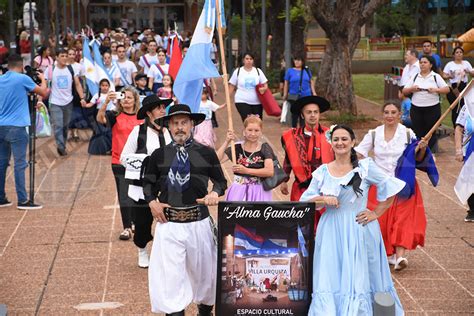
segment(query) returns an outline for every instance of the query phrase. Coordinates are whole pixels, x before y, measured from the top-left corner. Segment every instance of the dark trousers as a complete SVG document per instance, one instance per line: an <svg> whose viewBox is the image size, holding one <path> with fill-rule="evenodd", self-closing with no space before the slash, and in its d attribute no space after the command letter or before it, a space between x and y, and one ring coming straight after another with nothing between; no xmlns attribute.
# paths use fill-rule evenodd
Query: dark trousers
<svg viewBox="0 0 474 316"><path fill-rule="evenodd" d="M474 194L472 194L469 198L467 202L469 207L469 210L474 212Z"/></svg>
<svg viewBox="0 0 474 316"><path fill-rule="evenodd" d="M116 186L118 199L121 213L122 221L124 229L127 228L131 228L132 216L133 205L133 201L128 196L128 190L129 184L127 180L126 182L125 175L125 167L121 165L117 164L112 164L112 170L114 175Z"/></svg>
<svg viewBox="0 0 474 316"><path fill-rule="evenodd" d="M435 105L427 107L420 107L413 104L410 110L410 115L412 122L412 128L419 139L427 134L436 122L441 116L441 107L439 103ZM430 140L428 144L432 152L436 153L437 149L437 136L435 132Z"/></svg>
<svg viewBox="0 0 474 316"><path fill-rule="evenodd" d="M249 115L258 115L262 120L263 118L263 106L260 104L255 105L251 105L246 103L236 103L236 106L243 122Z"/></svg>
<svg viewBox="0 0 474 316"><path fill-rule="evenodd" d="M134 216L135 232L133 238L135 245L140 248L145 248L148 242L154 238L151 233L153 221L153 217L150 209L146 201L141 200L138 202L134 202L133 211Z"/></svg>
<svg viewBox="0 0 474 316"><path fill-rule="evenodd" d="M457 98L452 89L456 89L460 92L459 93L465 88L467 84L464 82L460 82L459 87L457 83L453 83L449 93L447 95L447 99L450 104L452 104L456 99ZM453 128L456 124L456 121L460 110L464 104L464 99L461 99L461 100L458 105L451 112L451 117L453 125Z"/></svg>

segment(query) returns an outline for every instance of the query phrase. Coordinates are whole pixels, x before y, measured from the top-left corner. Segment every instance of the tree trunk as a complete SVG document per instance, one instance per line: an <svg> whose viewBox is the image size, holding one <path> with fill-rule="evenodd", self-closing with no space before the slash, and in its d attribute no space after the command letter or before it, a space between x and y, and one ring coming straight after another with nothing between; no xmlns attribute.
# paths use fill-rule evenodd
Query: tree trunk
<svg viewBox="0 0 474 316"><path fill-rule="evenodd" d="M272 36L271 47L269 47L270 53L270 69L279 69L281 60L283 58L284 50L284 28L285 20L278 17L285 9L285 0L280 0L278 1L270 1L268 9L268 18L269 32Z"/></svg>
<svg viewBox="0 0 474 316"><path fill-rule="evenodd" d="M352 80L351 61L356 48L360 40L361 27L372 17L374 12L384 3L389 3L390 0L308 0L308 3L316 20L326 33L329 40L322 62L320 71L317 79L316 86L318 93L330 101L333 109L336 108L342 112L357 115L357 110L354 93Z"/></svg>

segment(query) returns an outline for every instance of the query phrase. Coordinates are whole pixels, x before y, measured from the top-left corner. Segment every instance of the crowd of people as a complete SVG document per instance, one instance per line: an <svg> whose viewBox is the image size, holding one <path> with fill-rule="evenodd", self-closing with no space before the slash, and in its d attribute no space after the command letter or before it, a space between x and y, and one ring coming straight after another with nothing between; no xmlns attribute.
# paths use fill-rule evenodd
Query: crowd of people
<svg viewBox="0 0 474 316"><path fill-rule="evenodd" d="M213 99L217 92L216 83L210 79L205 81L198 113L192 113L188 105L182 104L173 92L173 78L169 73L170 41L148 30L127 35L106 30L97 36L107 76L99 82L99 93L89 96L84 83L85 70L82 61L82 40L72 38L64 48L43 46L38 49L33 65L39 69L40 86L20 74L27 59L15 54L8 59L9 72L0 76L0 207L12 206L5 194L6 171L12 153L14 157L15 181L19 209L33 209L42 207L29 201L25 189L26 147L28 136L24 127L30 125L27 92L40 95L38 105L47 107L51 116L58 155L67 156L67 139L77 139L76 130L85 127L93 130L88 149L89 154L111 155L111 168L115 180L123 227L119 237L122 241L132 239L138 250L138 267L149 268L149 287L152 311L179 316L190 302L198 303L199 315L210 315L215 301L217 257L214 232L215 224L208 210L227 192L226 201L260 202L272 200L272 189L278 189L292 201L313 201L318 208L313 277L313 294L309 315L371 314L375 292L387 293L395 300L397 316L404 312L391 278L389 264L398 272L408 267L407 251L425 245L426 219L422 196L415 177L415 166L422 166L436 185L437 173L433 154L438 150L436 135L428 139L423 138L441 115L440 95L445 94L454 101L474 71L469 63L463 60L462 48L455 48L453 61L440 70L440 60L431 53L431 43L427 42L421 56L414 50L407 51L405 58L407 64L402 75L399 100L386 103L383 107L383 124L367 133L357 147L354 130L340 123L327 128L320 123L321 114L331 109L329 101L316 95L313 73L305 66L304 57L295 55L293 67L287 69L282 79L282 96L290 103L291 127L282 134L281 141L285 156L282 166L286 176L270 189L264 185L265 179L275 176L274 162L276 156L270 144L262 141L264 128L263 109L257 94L268 90L268 81L262 70L254 66L254 56L249 53L243 55L242 66L234 70L229 82L235 105L243 122L242 142L235 131L228 131L225 140L218 146L214 129L217 124L215 113L230 104L216 104ZM473 100L466 99L461 105L459 115L453 112L453 121L456 125L456 160L466 161L473 149ZM232 163L233 179L229 189L221 165L229 159ZM474 221L474 197L470 196L466 221ZM180 39L184 58L189 39ZM153 240L151 255L147 254L146 245ZM294 178L290 191L288 182L293 171ZM212 50L210 58L217 62L217 54ZM158 222L152 235L153 218Z"/></svg>

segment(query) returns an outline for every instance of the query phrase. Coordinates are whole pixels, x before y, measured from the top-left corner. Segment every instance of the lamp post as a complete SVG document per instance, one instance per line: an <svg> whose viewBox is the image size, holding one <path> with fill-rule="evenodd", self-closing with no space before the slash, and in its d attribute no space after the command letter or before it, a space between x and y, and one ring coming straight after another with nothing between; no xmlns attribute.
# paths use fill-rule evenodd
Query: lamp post
<svg viewBox="0 0 474 316"><path fill-rule="evenodd" d="M77 0L78 14L78 31L81 31L82 27L81 14L81 9L80 0Z"/></svg>
<svg viewBox="0 0 474 316"><path fill-rule="evenodd" d="M30 61L31 59L30 64L33 65L33 61L35 56L34 35L34 27L33 14L32 1L30 0L29 3L29 23L30 43L30 48L31 46L30 53L31 56Z"/></svg>
<svg viewBox="0 0 474 316"><path fill-rule="evenodd" d="M66 35L66 31L68 26L67 23L67 3L66 1L68 0L64 0L62 1L63 5L63 15L64 29L63 27L64 36Z"/></svg>
<svg viewBox="0 0 474 316"><path fill-rule="evenodd" d="M10 54L12 54L14 53L16 48L15 33L15 22L13 16L13 0L9 0L8 5L9 26L9 30L10 36L9 40L10 40L9 46L10 50Z"/></svg>
<svg viewBox="0 0 474 316"><path fill-rule="evenodd" d="M54 0L55 2L55 29L56 45L56 49L60 48L59 47L59 0Z"/></svg>
<svg viewBox="0 0 474 316"><path fill-rule="evenodd" d="M261 30L261 68L264 73L266 72L266 58L267 46L266 48L267 41L267 37L266 28L267 30L266 23L266 0L262 0L262 9Z"/></svg>
<svg viewBox="0 0 474 316"><path fill-rule="evenodd" d="M243 54L246 52L247 42L247 38L246 21L245 2L245 0L242 0L242 32L241 30L242 35L241 52L243 58Z"/></svg>
<svg viewBox="0 0 474 316"><path fill-rule="evenodd" d="M74 0L72 0L70 1L71 13L71 27L74 34L75 28L75 23L74 6Z"/></svg>
<svg viewBox="0 0 474 316"><path fill-rule="evenodd" d="M290 13L290 1L286 0L285 21L285 39L284 52L285 62L287 69L290 68L291 64L291 34Z"/></svg>

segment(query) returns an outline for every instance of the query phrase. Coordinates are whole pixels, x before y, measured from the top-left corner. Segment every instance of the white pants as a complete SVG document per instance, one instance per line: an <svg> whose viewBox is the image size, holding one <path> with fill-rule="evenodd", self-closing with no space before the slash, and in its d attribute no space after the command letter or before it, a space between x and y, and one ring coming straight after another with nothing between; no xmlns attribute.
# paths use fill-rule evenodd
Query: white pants
<svg viewBox="0 0 474 316"><path fill-rule="evenodd" d="M178 223L170 222L156 225L149 267L149 290L152 313L172 313L182 311L192 302L197 304L214 305L215 301L217 260L217 250L213 238L213 233L211 229L210 218L199 221L188 223Z"/></svg>

